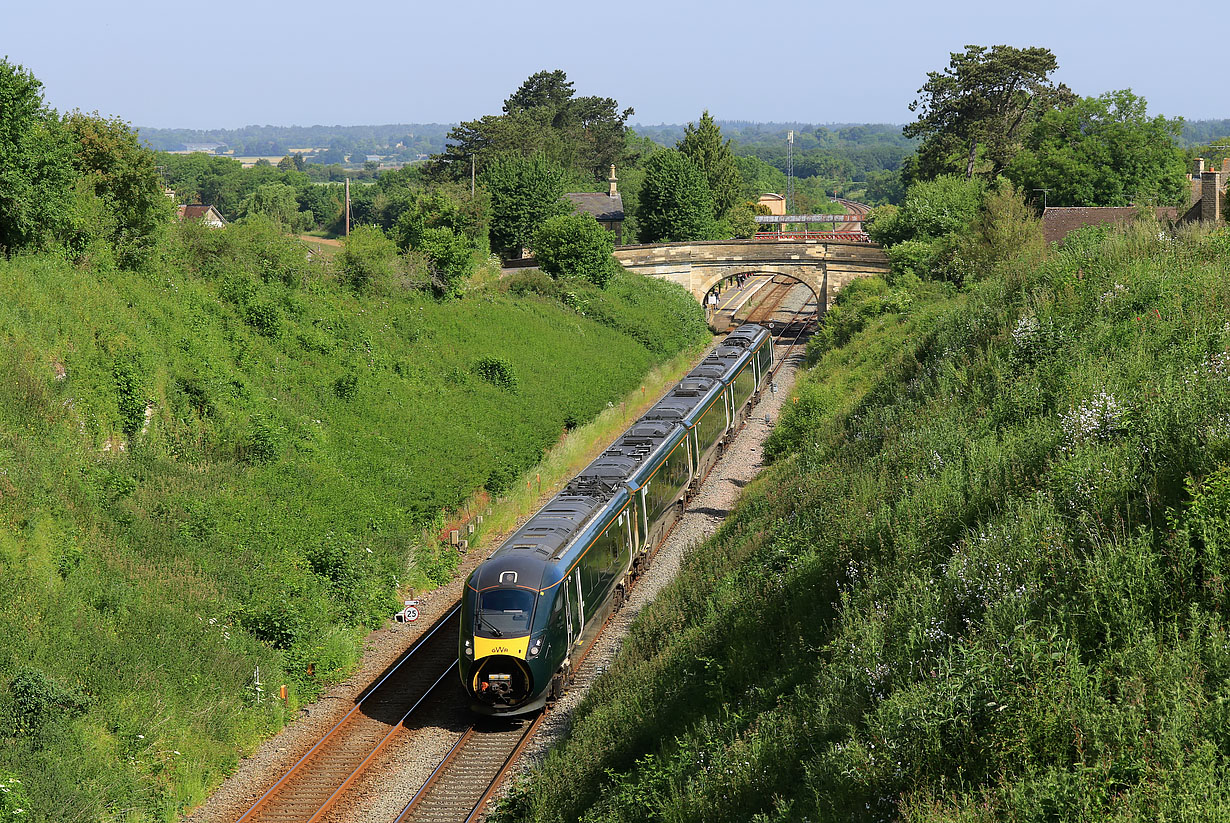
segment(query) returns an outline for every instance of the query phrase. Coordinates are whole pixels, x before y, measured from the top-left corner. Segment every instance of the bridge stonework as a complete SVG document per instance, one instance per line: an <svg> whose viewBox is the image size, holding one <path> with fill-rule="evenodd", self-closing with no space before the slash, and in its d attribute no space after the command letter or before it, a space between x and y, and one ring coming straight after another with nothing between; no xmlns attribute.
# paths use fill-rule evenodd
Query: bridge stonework
<svg viewBox="0 0 1230 823"><path fill-rule="evenodd" d="M658 244L617 247L614 252L616 259L629 270L675 282L689 289L700 302L716 284L740 274L760 274L787 275L809 286L816 296L821 312L825 311L841 288L855 278L888 273L889 262L881 247L868 243L812 240L785 241L781 240L740 241L733 240Z"/></svg>

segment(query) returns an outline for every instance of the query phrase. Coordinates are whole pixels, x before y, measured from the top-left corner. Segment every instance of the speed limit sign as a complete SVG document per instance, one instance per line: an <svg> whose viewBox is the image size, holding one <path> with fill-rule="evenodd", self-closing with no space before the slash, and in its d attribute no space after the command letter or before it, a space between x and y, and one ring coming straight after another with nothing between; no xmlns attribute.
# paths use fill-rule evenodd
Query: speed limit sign
<svg viewBox="0 0 1230 823"><path fill-rule="evenodd" d="M405 607L403 613L403 622L412 622L418 619L419 613L417 608L418 602L417 600L408 600L404 602Z"/></svg>

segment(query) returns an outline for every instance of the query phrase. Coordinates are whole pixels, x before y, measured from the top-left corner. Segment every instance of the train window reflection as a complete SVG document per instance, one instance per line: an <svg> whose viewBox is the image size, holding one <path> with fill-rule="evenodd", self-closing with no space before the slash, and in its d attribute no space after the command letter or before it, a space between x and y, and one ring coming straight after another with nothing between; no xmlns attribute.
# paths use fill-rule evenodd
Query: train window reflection
<svg viewBox="0 0 1230 823"><path fill-rule="evenodd" d="M524 589L498 588L485 591L480 594L478 608L478 618L475 622L476 633L488 637L521 636L528 633L532 614L536 598L534 593Z"/></svg>

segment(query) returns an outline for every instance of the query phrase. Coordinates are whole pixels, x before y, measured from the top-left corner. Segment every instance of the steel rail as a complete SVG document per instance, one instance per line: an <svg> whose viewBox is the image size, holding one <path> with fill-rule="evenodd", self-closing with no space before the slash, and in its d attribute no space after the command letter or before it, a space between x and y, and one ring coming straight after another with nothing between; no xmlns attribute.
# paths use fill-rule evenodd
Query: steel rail
<svg viewBox="0 0 1230 823"><path fill-rule="evenodd" d="M385 674L361 693L349 711L340 719L285 772L235 823L250 823L271 812L272 816L285 818L289 815L278 815L277 810L271 807L283 790L292 786L314 755L320 754L337 743L337 738L342 737L346 726L351 723L373 697L379 695L382 686L401 671L460 611L460 601L453 606L411 646ZM337 800L341 792L340 788L334 790L323 804L313 813L309 820L315 821ZM416 709L456 665L454 659L448 668L436 679L415 704ZM341 788L350 784L357 775L352 769ZM382 737L376 748L383 747L392 732ZM370 763L373 752L362 760L363 767ZM404 721L404 717L392 728L395 732Z"/></svg>

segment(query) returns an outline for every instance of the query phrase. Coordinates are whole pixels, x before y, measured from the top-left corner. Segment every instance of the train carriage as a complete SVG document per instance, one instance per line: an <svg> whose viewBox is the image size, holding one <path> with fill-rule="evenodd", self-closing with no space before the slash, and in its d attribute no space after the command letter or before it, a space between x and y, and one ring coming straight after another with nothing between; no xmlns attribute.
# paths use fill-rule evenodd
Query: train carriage
<svg viewBox="0 0 1230 823"><path fill-rule="evenodd" d="M592 640L609 610L616 607L647 554L660 543L681 512L686 495L715 462L729 433L736 427L772 368L772 338L762 326L746 325L734 331L663 398L473 571L464 588L459 656L462 681L477 711L494 714L519 714L535 710L559 692L571 672L574 654Z"/></svg>

